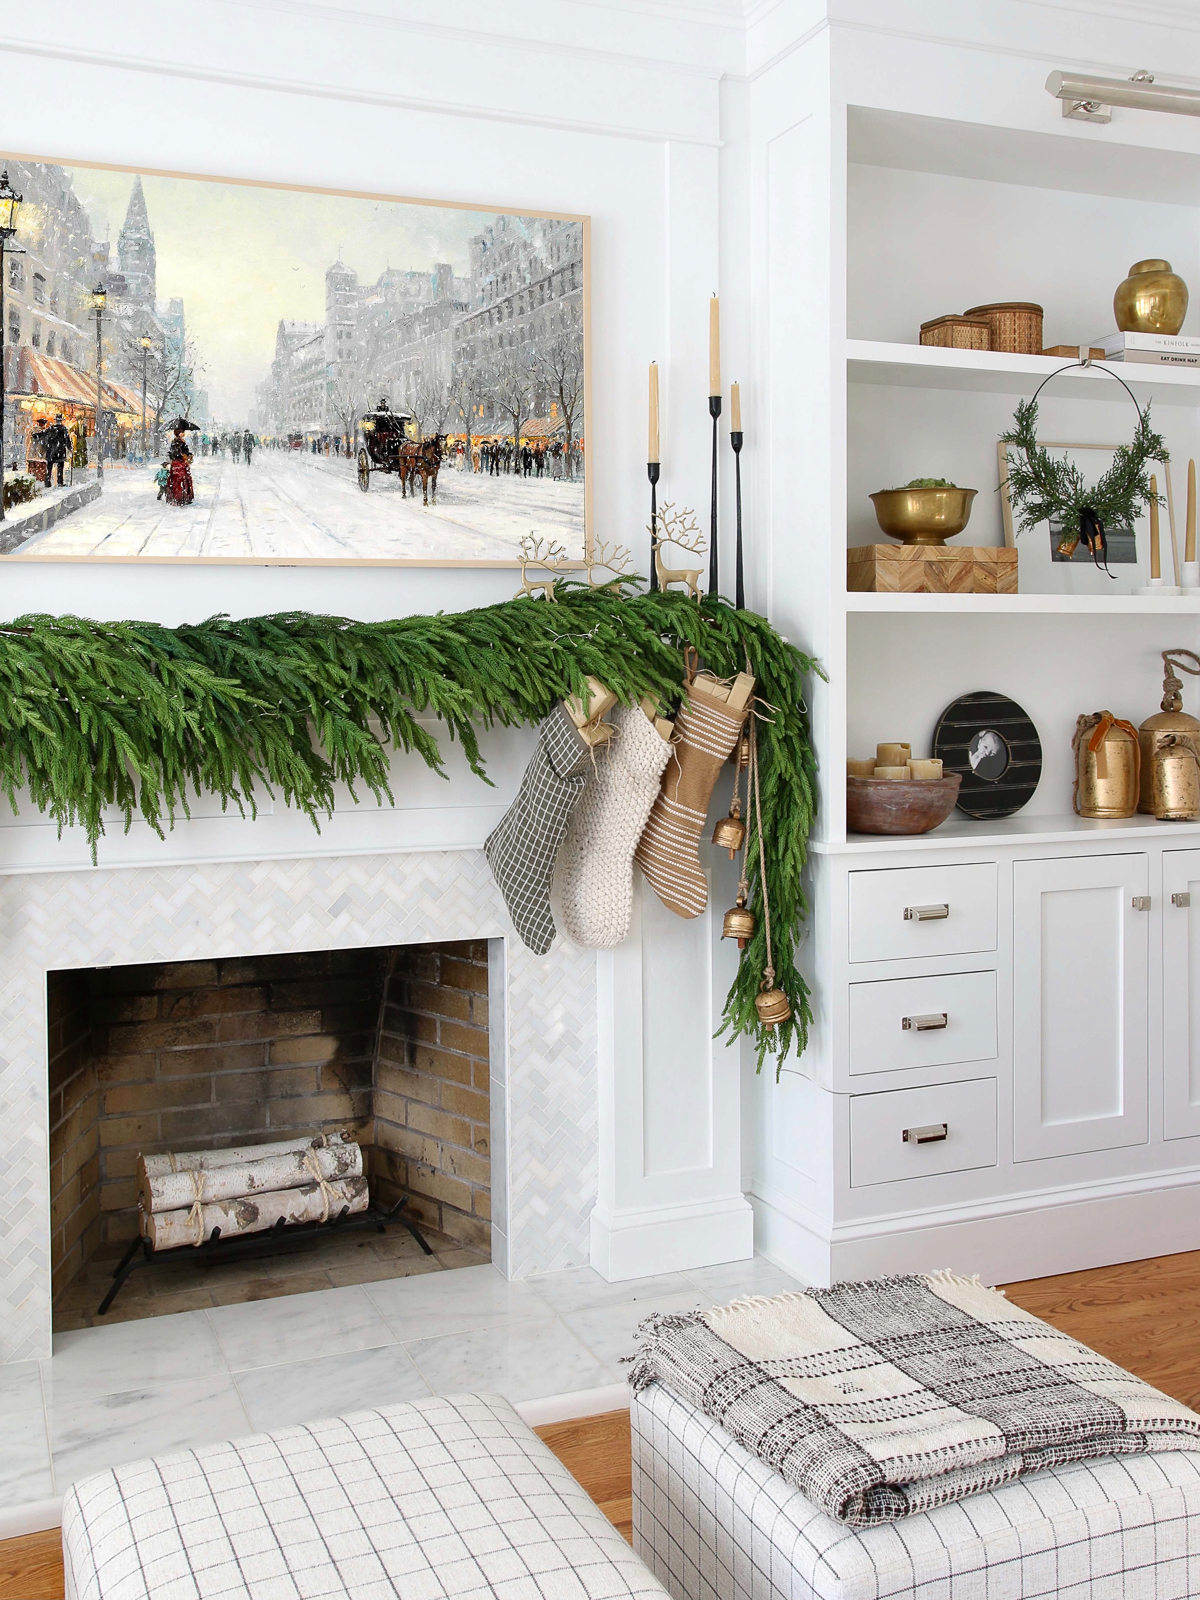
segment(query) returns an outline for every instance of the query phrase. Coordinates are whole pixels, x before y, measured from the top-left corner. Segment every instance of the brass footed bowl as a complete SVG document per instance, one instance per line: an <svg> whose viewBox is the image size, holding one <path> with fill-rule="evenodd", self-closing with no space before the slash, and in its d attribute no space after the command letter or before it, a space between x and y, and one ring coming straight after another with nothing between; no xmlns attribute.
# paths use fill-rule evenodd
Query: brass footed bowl
<svg viewBox="0 0 1200 1600"><path fill-rule="evenodd" d="M955 807L962 779L959 773L945 775L940 779L896 781L852 776L847 776L847 826L850 831L875 834L914 835L928 832L947 819Z"/></svg>
<svg viewBox="0 0 1200 1600"><path fill-rule="evenodd" d="M899 488L872 493L871 497L881 531L905 544L941 546L950 538L962 532L967 525L977 490L957 488Z"/></svg>

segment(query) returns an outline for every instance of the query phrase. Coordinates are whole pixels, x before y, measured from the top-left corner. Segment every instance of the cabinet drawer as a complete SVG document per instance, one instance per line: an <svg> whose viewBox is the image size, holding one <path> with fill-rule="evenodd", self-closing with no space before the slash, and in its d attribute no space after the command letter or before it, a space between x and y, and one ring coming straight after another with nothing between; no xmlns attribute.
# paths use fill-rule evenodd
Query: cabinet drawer
<svg viewBox="0 0 1200 1600"><path fill-rule="evenodd" d="M854 1096L850 1100L851 1187L863 1187L924 1176L995 1166L997 1159L996 1079L988 1079ZM905 1141L905 1130L938 1130L945 1124L946 1138L928 1142Z"/></svg>
<svg viewBox="0 0 1200 1600"><path fill-rule="evenodd" d="M955 955L994 950L997 945L997 868L994 862L982 864L854 871L849 874L849 958L851 962L882 961L927 956Z"/></svg>
<svg viewBox="0 0 1200 1600"><path fill-rule="evenodd" d="M856 1075L995 1059L997 1051L996 973L989 971L849 984L849 1073Z"/></svg>

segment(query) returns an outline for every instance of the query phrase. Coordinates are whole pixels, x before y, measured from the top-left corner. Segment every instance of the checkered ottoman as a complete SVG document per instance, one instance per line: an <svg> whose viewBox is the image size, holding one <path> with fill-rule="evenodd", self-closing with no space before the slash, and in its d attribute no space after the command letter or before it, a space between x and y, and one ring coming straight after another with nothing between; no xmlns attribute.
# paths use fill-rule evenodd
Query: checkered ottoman
<svg viewBox="0 0 1200 1600"><path fill-rule="evenodd" d="M1052 1600L1184 1600L1200 1594L1200 1453L1174 1452L1072 1464L888 1525L856 1530L833 1521L703 1414L655 1383L632 1399L634 1547L677 1600Z"/></svg>
<svg viewBox="0 0 1200 1600"><path fill-rule="evenodd" d="M394 1406L132 1463L79 1481L66 1496L62 1518L67 1600L484 1600L666 1600L662 1588L569 1473L502 1398L470 1395Z"/></svg>

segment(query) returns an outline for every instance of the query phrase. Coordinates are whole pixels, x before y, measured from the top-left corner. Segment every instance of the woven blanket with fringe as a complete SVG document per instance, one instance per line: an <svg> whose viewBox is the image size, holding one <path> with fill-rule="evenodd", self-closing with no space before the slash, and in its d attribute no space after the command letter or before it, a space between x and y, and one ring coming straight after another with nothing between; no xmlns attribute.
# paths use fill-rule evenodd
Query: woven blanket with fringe
<svg viewBox="0 0 1200 1600"><path fill-rule="evenodd" d="M709 1311L651 1317L642 1324L629 1382L636 1391L656 1381L712 1418L829 1516L855 1528L885 1523L1000 1486L1030 1472L1080 1459L1181 1449L1200 1450L1200 1416L978 1282L946 1273L909 1275L741 1301Z"/></svg>

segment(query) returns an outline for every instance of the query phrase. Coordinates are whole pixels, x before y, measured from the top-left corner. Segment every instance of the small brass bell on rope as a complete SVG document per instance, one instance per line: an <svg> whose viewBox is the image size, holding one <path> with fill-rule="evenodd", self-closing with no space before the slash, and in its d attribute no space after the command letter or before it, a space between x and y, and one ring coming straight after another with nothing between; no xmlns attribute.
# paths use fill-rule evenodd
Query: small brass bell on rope
<svg viewBox="0 0 1200 1600"><path fill-rule="evenodd" d="M740 950L744 948L754 933L756 926L755 914L747 907L745 891L739 890L735 906L726 912L723 919L722 938L736 938Z"/></svg>
<svg viewBox="0 0 1200 1600"><path fill-rule="evenodd" d="M755 997L755 1005L759 1019L763 1026L770 1029L788 1021L792 1014L790 1004L785 994L774 986L774 973L768 968L763 980L761 992Z"/></svg>
<svg viewBox="0 0 1200 1600"><path fill-rule="evenodd" d="M748 768L750 760L750 743L748 735L743 732L730 756L729 760L736 768L739 775Z"/></svg>
<svg viewBox="0 0 1200 1600"><path fill-rule="evenodd" d="M730 814L717 822L712 838L713 846L727 848L731 861L735 857L745 841L746 827L739 814L738 802L735 798Z"/></svg>

